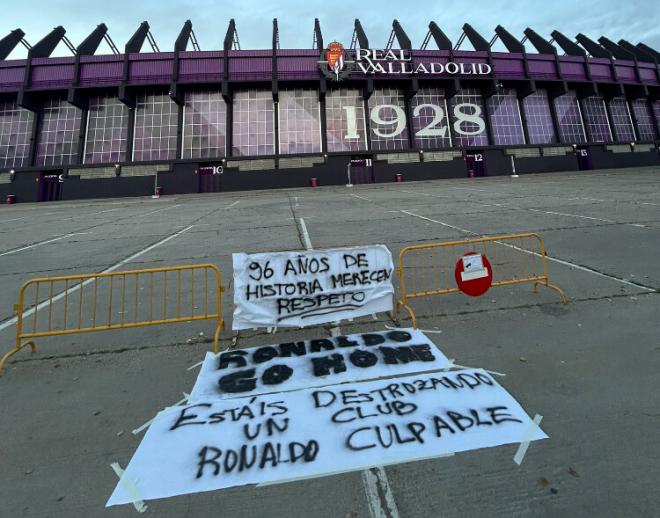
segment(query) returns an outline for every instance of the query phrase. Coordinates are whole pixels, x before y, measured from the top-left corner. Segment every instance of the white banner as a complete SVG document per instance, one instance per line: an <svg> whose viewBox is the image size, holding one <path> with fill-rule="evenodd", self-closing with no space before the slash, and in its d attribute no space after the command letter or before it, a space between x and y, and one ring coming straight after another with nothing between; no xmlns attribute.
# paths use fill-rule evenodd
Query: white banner
<svg viewBox="0 0 660 518"><path fill-rule="evenodd" d="M461 371L436 373L228 400L216 400L167 409L158 414L106 505L128 504L136 498L147 500L245 485L312 477L434 457L450 453L547 438L546 434L534 424L517 402L482 369L469 369Z"/></svg>
<svg viewBox="0 0 660 518"><path fill-rule="evenodd" d="M392 310L394 289L391 280L393 266L391 252L384 245L305 251L253 254L233 253L234 289L234 311L232 329L237 330L259 327L300 327L330 322Z"/></svg>
<svg viewBox="0 0 660 518"><path fill-rule="evenodd" d="M191 395L191 401L220 398L233 398L362 380L420 372L440 370L449 366L449 361L422 332L409 328L359 334L226 351L218 355L208 352Z"/></svg>

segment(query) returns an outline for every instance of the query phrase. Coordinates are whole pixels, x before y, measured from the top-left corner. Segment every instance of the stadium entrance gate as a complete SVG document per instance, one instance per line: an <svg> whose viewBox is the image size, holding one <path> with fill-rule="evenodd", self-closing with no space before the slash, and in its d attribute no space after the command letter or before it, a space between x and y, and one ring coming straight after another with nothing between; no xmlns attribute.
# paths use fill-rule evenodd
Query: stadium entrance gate
<svg viewBox="0 0 660 518"><path fill-rule="evenodd" d="M41 173L38 182L38 201L57 201L61 199L61 188L63 180L62 175L63 174Z"/></svg>
<svg viewBox="0 0 660 518"><path fill-rule="evenodd" d="M221 181L223 172L223 166L203 166L196 170L195 172L198 178L198 193L222 192L222 183Z"/></svg>
<svg viewBox="0 0 660 518"><path fill-rule="evenodd" d="M482 177L487 176L487 172L485 160L483 151L474 151L476 152L469 153L465 155L465 161L467 169L467 175L469 178L478 177Z"/></svg>

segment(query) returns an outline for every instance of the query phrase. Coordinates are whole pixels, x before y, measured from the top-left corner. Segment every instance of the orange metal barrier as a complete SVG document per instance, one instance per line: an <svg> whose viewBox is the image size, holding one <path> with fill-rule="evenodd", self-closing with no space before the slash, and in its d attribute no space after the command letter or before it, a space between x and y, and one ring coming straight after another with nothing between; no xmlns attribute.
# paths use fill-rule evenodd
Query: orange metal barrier
<svg viewBox="0 0 660 518"><path fill-rule="evenodd" d="M37 349L33 338L130 328L205 320L215 320L214 351L218 352L219 335L224 327L221 305L221 294L223 290L220 270L213 264L194 265L30 279L20 287L18 303L13 306L17 316L15 346L0 359L0 375L9 358L23 348L29 346L33 352Z"/></svg>
<svg viewBox="0 0 660 518"><path fill-rule="evenodd" d="M455 262L466 253L471 252L481 253L487 257L492 265L493 275L492 287L503 286L525 283L533 283L535 293L540 284L558 292L564 305L569 303L562 290L549 282L546 252L542 238L534 233L524 233L408 246L400 251L397 271L399 278L400 299L396 302L395 317L404 307L412 319L413 327L417 328L417 320L413 310L408 303L410 299L428 296L456 293L460 291L455 283L454 276Z"/></svg>

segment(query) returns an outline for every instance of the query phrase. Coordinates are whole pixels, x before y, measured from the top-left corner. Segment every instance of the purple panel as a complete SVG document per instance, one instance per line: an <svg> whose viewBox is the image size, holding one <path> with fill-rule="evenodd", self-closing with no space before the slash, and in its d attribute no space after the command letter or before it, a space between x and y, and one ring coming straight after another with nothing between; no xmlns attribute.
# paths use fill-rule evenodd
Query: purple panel
<svg viewBox="0 0 660 518"><path fill-rule="evenodd" d="M527 124L527 129L529 140L528 144L548 144L557 142L551 111L550 104L546 89L537 89L537 91L523 99L523 107Z"/></svg>
<svg viewBox="0 0 660 518"><path fill-rule="evenodd" d="M321 76L318 62L319 58L318 53L311 56L304 56L298 55L286 57L281 57L282 51L278 51L278 77L284 79L304 79L302 78L317 79Z"/></svg>
<svg viewBox="0 0 660 518"><path fill-rule="evenodd" d="M223 77L223 59L216 57L206 57L201 59L191 58L182 58L179 62L179 80L183 82L204 81L221 81ZM194 53L185 53L188 54L196 54Z"/></svg>
<svg viewBox="0 0 660 518"><path fill-rule="evenodd" d="M653 102L653 108L656 120L656 122L657 132L660 133L660 101L658 100L657 100Z"/></svg>
<svg viewBox="0 0 660 518"><path fill-rule="evenodd" d="M597 96L592 96L582 100L582 110L583 118L586 128L589 142L608 142L613 140L605 106L603 99Z"/></svg>
<svg viewBox="0 0 660 518"><path fill-rule="evenodd" d="M610 64L596 64L590 63L589 67L591 72L592 78L595 80L599 80L612 81L613 79Z"/></svg>
<svg viewBox="0 0 660 518"><path fill-rule="evenodd" d="M452 127L452 132L454 136L454 146L469 147L488 146L488 137L483 113L484 109L483 98L479 89L471 88L464 88L450 99L450 108Z"/></svg>
<svg viewBox="0 0 660 518"><path fill-rule="evenodd" d="M586 77L584 63L567 62L565 56L560 59L560 68L561 72L565 79L585 79Z"/></svg>
<svg viewBox="0 0 660 518"><path fill-rule="evenodd" d="M634 62L629 65L619 64L618 61L615 67L619 80L623 81L632 82L636 82L636 76L634 68Z"/></svg>
<svg viewBox="0 0 660 518"><path fill-rule="evenodd" d="M655 141L656 135L650 106L646 99L636 99L631 102L632 111L637 124L637 128L639 132L638 139L641 141Z"/></svg>
<svg viewBox="0 0 660 518"><path fill-rule="evenodd" d="M575 91L569 91L568 93L554 99L554 107L559 125L560 141L568 144L581 143L586 142L584 127Z"/></svg>
<svg viewBox="0 0 660 518"><path fill-rule="evenodd" d="M150 60L135 60L131 59L129 63L129 79L132 84L141 83L167 83L171 80L172 74L172 61L163 59L159 60L154 59Z"/></svg>
<svg viewBox="0 0 660 518"><path fill-rule="evenodd" d="M608 101L611 118L611 125L617 141L620 142L632 142L635 140L635 136L631 117L626 99L622 97L614 98Z"/></svg>
<svg viewBox="0 0 660 518"><path fill-rule="evenodd" d="M96 63L82 63L80 73L80 85L93 85L116 84L122 81L123 63L120 61L107 61Z"/></svg>
<svg viewBox="0 0 660 518"><path fill-rule="evenodd" d="M74 73L74 67L72 64L62 65L52 65L33 65L31 75L31 87L38 88L60 86L68 86L72 81Z"/></svg>
<svg viewBox="0 0 660 518"><path fill-rule="evenodd" d="M537 79L558 79L554 59L547 59L546 56L536 55L528 56L528 64L530 76Z"/></svg>
<svg viewBox="0 0 660 518"><path fill-rule="evenodd" d="M493 65L494 73L498 76L505 76L524 77L524 64L522 60L506 59L493 59Z"/></svg>
<svg viewBox="0 0 660 518"><path fill-rule="evenodd" d="M15 61L10 64L10 63L0 61L0 91L5 91L18 90L22 85L24 78L24 73L25 69L23 65Z"/></svg>
<svg viewBox="0 0 660 518"><path fill-rule="evenodd" d="M525 142L520 114L518 101L515 89L507 89L502 92L494 95L488 98L486 104L489 116L494 143L496 145L512 145L525 144Z"/></svg>
<svg viewBox="0 0 660 518"><path fill-rule="evenodd" d="M229 76L231 80L268 80L272 79L272 52L263 50L261 51L231 51L229 54L230 58L229 67Z"/></svg>

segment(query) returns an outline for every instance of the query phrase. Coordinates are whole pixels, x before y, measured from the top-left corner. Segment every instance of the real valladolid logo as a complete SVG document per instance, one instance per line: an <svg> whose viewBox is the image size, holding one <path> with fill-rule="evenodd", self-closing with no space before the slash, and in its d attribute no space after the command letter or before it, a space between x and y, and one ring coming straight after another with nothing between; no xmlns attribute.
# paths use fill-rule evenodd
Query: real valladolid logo
<svg viewBox="0 0 660 518"><path fill-rule="evenodd" d="M476 75L489 75L492 71L491 65L484 63L462 63L450 61L446 63L413 63L412 56L409 51L401 49L355 49L355 59L351 60L353 54L348 52L340 42L333 41L327 47L320 57L318 62L322 73L328 78L334 81L339 81L345 79L354 71L368 75L433 74L431 75L442 74L467 76Z"/></svg>

